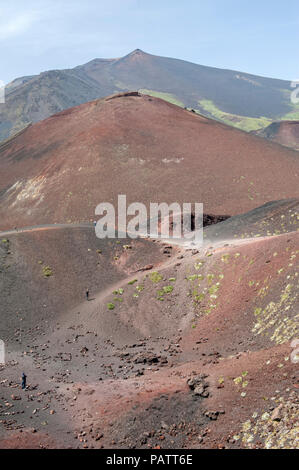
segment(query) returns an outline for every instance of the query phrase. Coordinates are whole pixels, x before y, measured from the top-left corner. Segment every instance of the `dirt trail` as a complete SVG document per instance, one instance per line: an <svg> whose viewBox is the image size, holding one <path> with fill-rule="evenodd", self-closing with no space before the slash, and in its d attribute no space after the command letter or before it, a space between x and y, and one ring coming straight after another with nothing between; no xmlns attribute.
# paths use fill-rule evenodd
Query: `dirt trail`
<svg viewBox="0 0 299 470"><path fill-rule="evenodd" d="M32 226L20 228L11 229L9 230L0 232L0 237L11 235L14 235L22 233L33 232L45 230L57 230L67 228L93 228L93 225L92 225L88 223L80 223L76 224L54 224L42 225Z"/></svg>

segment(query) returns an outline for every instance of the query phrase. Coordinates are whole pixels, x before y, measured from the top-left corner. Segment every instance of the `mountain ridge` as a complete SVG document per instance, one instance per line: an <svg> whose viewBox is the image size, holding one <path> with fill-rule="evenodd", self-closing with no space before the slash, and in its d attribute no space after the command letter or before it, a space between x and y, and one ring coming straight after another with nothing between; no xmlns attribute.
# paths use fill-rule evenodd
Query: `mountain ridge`
<svg viewBox="0 0 299 470"><path fill-rule="evenodd" d="M145 90L149 94L157 95L183 107L192 108L207 116L247 130L256 130L267 125L276 120L297 112L296 106L292 104L289 98L291 90L289 81L263 77L237 71L204 66L178 59L156 56L137 49L123 57L108 59L97 58L71 69L53 70L45 71L38 75L17 78L6 87L6 103L0 106L0 139L4 139L20 130L30 122L37 122L65 109L99 98L123 91Z"/></svg>

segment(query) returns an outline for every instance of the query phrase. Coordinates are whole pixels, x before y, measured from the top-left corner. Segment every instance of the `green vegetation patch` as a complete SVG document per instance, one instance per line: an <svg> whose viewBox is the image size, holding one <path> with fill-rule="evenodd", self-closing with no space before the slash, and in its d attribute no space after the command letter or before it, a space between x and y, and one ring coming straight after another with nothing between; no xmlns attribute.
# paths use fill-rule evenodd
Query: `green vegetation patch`
<svg viewBox="0 0 299 470"><path fill-rule="evenodd" d="M155 97L160 98L166 101L181 107L185 107L184 103L178 99L175 95L169 93L161 92L153 90L145 89L140 89L139 91L140 93L149 95Z"/></svg>
<svg viewBox="0 0 299 470"><path fill-rule="evenodd" d="M149 276L150 280L154 283L158 283L163 280L163 276L157 272L152 272Z"/></svg>
<svg viewBox="0 0 299 470"><path fill-rule="evenodd" d="M243 446L252 449L256 448L257 441L260 447L267 449L293 449L297 448L298 438L298 428L294 424L297 420L299 409L298 398L287 399L277 395L272 398L276 413L279 409L278 419L274 416L275 412L269 412L268 409L261 412L255 411L249 419L243 423L240 432L234 436L235 440L241 440Z"/></svg>
<svg viewBox="0 0 299 470"><path fill-rule="evenodd" d="M248 381L243 379L248 375L248 371L243 371L245 372L242 372L241 376L239 376L234 379L233 380L235 384L235 385L239 385L243 387L241 388L246 388L248 384Z"/></svg>
<svg viewBox="0 0 299 470"><path fill-rule="evenodd" d="M197 274L194 274L189 276L186 278L188 281L194 281L199 278Z"/></svg>
<svg viewBox="0 0 299 470"><path fill-rule="evenodd" d="M143 291L145 287L142 285L138 285L137 284L136 289L138 292L142 292Z"/></svg>
<svg viewBox="0 0 299 470"><path fill-rule="evenodd" d="M299 328L299 314L291 315L292 307L295 307L297 296L296 291L294 288L294 284L289 283L284 287L280 293L280 297L278 301L270 301L264 309L260 308L256 308L254 312L256 319L252 332L258 335L269 336L271 340L277 344L281 344L292 339L293 338L298 336ZM289 277L291 280L296 278L296 274ZM266 294L262 291L263 296Z"/></svg>
<svg viewBox="0 0 299 470"><path fill-rule="evenodd" d="M53 275L53 273L52 269L48 266L44 266L42 270L43 271L43 275L48 278L49 277Z"/></svg>
<svg viewBox="0 0 299 470"><path fill-rule="evenodd" d="M255 118L250 117L231 114L220 110L211 100L200 100L198 103L200 107L200 111L204 111L208 113L211 117L221 121L229 125L240 129L248 132L258 130L266 127L272 123L272 120L265 117Z"/></svg>
<svg viewBox="0 0 299 470"><path fill-rule="evenodd" d="M167 294L172 292L174 288L172 285L168 285L168 286L163 287L163 292Z"/></svg>

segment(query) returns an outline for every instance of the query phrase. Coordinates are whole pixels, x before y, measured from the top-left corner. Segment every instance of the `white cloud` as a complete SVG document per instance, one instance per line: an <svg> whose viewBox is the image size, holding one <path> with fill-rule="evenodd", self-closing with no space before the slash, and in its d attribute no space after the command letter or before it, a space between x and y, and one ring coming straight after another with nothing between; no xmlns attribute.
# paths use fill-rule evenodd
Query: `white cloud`
<svg viewBox="0 0 299 470"><path fill-rule="evenodd" d="M32 25L40 19L38 13L33 11L34 12L26 12L18 14L11 16L2 12L0 20L0 40L6 40L12 38L21 34L29 30Z"/></svg>

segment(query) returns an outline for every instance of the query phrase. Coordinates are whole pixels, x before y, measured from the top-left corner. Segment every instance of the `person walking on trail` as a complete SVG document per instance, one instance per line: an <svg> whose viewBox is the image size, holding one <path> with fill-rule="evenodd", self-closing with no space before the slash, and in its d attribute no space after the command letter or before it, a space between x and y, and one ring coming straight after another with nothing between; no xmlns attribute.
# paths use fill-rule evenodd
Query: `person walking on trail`
<svg viewBox="0 0 299 470"><path fill-rule="evenodd" d="M26 389L26 383L27 377L23 371L22 376L22 388L23 390Z"/></svg>
<svg viewBox="0 0 299 470"><path fill-rule="evenodd" d="M89 289L86 289L86 299L88 302L89 298Z"/></svg>

